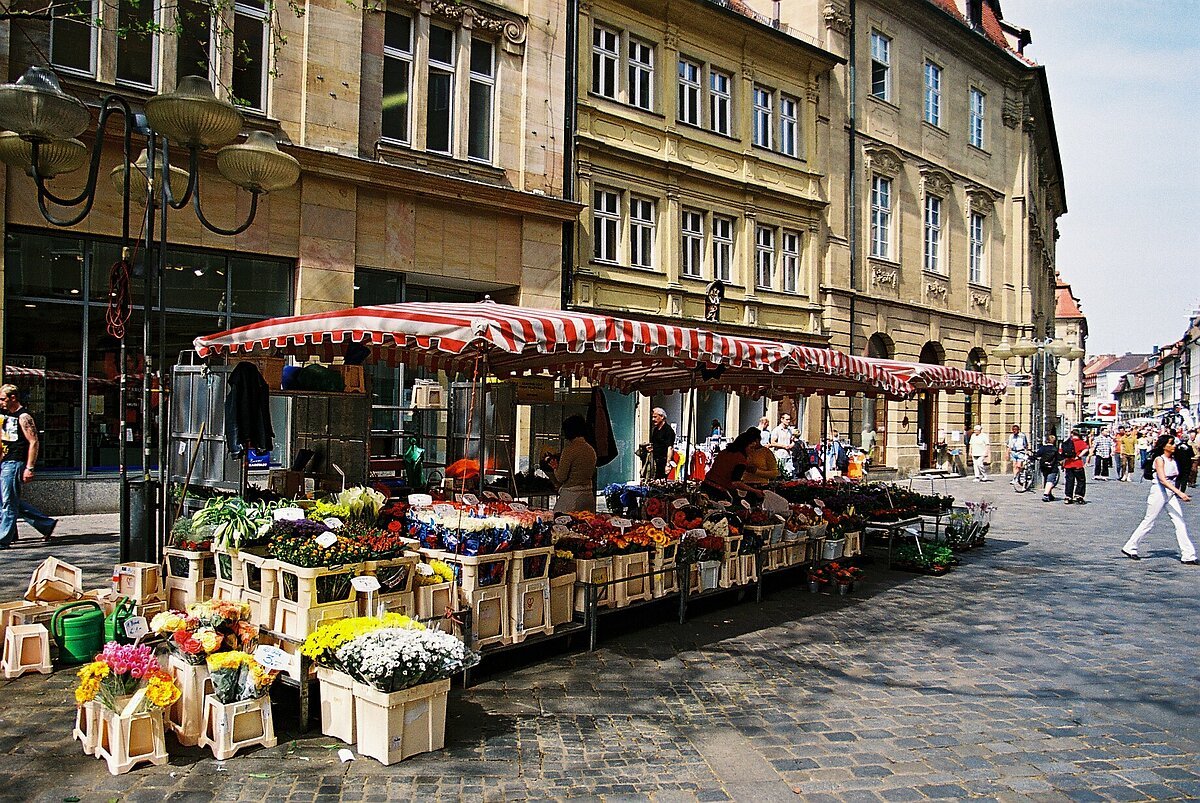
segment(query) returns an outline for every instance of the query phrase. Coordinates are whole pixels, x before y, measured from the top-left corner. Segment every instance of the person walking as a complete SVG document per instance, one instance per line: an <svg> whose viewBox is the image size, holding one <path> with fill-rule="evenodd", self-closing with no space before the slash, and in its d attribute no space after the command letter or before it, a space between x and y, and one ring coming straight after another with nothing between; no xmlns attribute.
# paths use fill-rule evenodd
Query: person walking
<svg viewBox="0 0 1200 803"><path fill-rule="evenodd" d="M1014 424L1011 428L1011 435L1008 440L1007 445L1013 478L1010 484L1015 486L1017 482L1017 476L1028 458L1030 449L1028 437L1022 432L1019 425Z"/></svg>
<svg viewBox="0 0 1200 803"><path fill-rule="evenodd" d="M1195 459L1195 452L1188 438L1186 430L1180 429L1177 436L1174 458L1178 467L1179 475L1176 483L1180 489L1185 491L1189 486Z"/></svg>
<svg viewBox="0 0 1200 803"><path fill-rule="evenodd" d="M969 446L974 472L974 480L978 482L991 481L987 474L987 467L990 460L990 452L991 446L990 439L987 434L983 432L981 425L975 424Z"/></svg>
<svg viewBox="0 0 1200 803"><path fill-rule="evenodd" d="M1147 429L1141 429L1137 431L1136 445L1137 459L1135 473L1137 477L1137 482L1141 484L1144 480L1144 473L1142 469L1148 459L1153 443Z"/></svg>
<svg viewBox="0 0 1200 803"><path fill-rule="evenodd" d="M1082 438L1080 430L1074 429L1068 437L1063 440L1060 449L1062 465L1066 474L1065 485L1065 504L1085 504L1086 478L1085 466L1088 455L1088 443Z"/></svg>
<svg viewBox="0 0 1200 803"><path fill-rule="evenodd" d="M36 424L30 412L20 402L19 389L10 383L0 386L0 441L4 451L0 464L0 548L11 548L18 539L17 520L22 517L39 532L45 541L49 541L58 522L20 498L21 485L32 480L40 446Z"/></svg>
<svg viewBox="0 0 1200 803"><path fill-rule="evenodd" d="M780 471L786 471L789 475L793 474L793 469L791 452L795 435L795 431L791 425L791 416L785 413L780 416L778 425L770 432L770 445L775 457Z"/></svg>
<svg viewBox="0 0 1200 803"><path fill-rule="evenodd" d="M667 462L676 440L676 435L672 426L668 423L665 409L655 407L651 413L651 428L650 437L653 466L652 479L666 479Z"/></svg>
<svg viewBox="0 0 1200 803"><path fill-rule="evenodd" d="M1096 462L1094 478L1099 481L1108 481L1115 452L1115 443L1107 431L1101 431L1095 438L1091 446L1096 458Z"/></svg>
<svg viewBox="0 0 1200 803"><path fill-rule="evenodd" d="M1153 449L1153 480L1147 499L1146 515L1121 549L1123 555L1134 560L1140 560L1138 549L1139 543L1149 532L1160 513L1166 508L1173 525L1183 564L1198 565L1196 550L1188 535L1180 503L1190 501L1190 497L1176 483L1181 471L1175 460L1176 448L1176 437L1168 433L1160 436Z"/></svg>
<svg viewBox="0 0 1200 803"><path fill-rule="evenodd" d="M1132 482L1137 449L1137 434L1131 429L1122 427L1117 441L1120 464L1119 479L1124 482Z"/></svg>
<svg viewBox="0 0 1200 803"><path fill-rule="evenodd" d="M1057 438L1053 433L1046 434L1045 443L1036 450L1034 457L1043 479L1044 491L1042 501L1054 501L1053 490L1057 486L1060 476L1060 464L1061 460Z"/></svg>

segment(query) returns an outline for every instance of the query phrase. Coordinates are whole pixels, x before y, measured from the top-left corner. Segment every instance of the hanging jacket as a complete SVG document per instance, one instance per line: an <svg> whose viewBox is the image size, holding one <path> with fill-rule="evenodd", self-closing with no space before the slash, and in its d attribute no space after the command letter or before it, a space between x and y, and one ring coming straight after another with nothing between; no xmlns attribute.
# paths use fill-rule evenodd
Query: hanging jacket
<svg viewBox="0 0 1200 803"><path fill-rule="evenodd" d="M271 451L273 447L273 432L270 409L270 392L256 365L249 362L239 362L228 377L225 404L225 435L230 455L239 458L247 447L262 452Z"/></svg>

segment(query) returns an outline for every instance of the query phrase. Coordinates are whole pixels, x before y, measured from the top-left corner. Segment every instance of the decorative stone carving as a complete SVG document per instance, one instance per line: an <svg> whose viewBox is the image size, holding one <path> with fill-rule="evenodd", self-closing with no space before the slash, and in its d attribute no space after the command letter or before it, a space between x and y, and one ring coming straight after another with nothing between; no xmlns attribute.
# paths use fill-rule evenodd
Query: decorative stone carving
<svg viewBox="0 0 1200 803"><path fill-rule="evenodd" d="M526 24L524 20L509 19L491 14L469 6L455 0L399 0L408 6L420 9L427 1L430 14L476 29L496 34L512 45L523 45L526 39Z"/></svg>
<svg viewBox="0 0 1200 803"><path fill-rule="evenodd" d="M946 285L940 282L931 281L926 283L925 289L927 296L945 300L948 292Z"/></svg>
<svg viewBox="0 0 1200 803"><path fill-rule="evenodd" d="M984 187L973 184L967 184L966 191L970 210L976 213L986 215L990 214L993 210L996 196L992 191Z"/></svg>
<svg viewBox="0 0 1200 803"><path fill-rule="evenodd" d="M758 326L758 309L756 305L747 303L745 306L744 311L744 324L748 326Z"/></svg>
<svg viewBox="0 0 1200 803"><path fill-rule="evenodd" d="M986 294L972 293L970 297L971 304L974 306L985 307L990 303L990 296Z"/></svg>
<svg viewBox="0 0 1200 803"><path fill-rule="evenodd" d="M669 314L673 317L681 317L683 314L683 299L681 295L677 293L668 293Z"/></svg>
<svg viewBox="0 0 1200 803"><path fill-rule="evenodd" d="M881 285L898 286L898 270L879 267L874 267L872 273L872 278L875 283Z"/></svg>
<svg viewBox="0 0 1200 803"><path fill-rule="evenodd" d="M827 2L823 10L823 15L824 21L827 27L843 35L848 35L851 29L851 23L844 6L838 2Z"/></svg>
<svg viewBox="0 0 1200 803"><path fill-rule="evenodd" d="M931 166L926 166L921 168L923 186L926 193L938 196L943 198L949 196L953 187L953 181L947 174Z"/></svg>
<svg viewBox="0 0 1200 803"><path fill-rule="evenodd" d="M1006 90L1002 107L1002 121L1005 126L1010 129L1015 129L1023 117L1024 109L1023 101L1017 89Z"/></svg>
<svg viewBox="0 0 1200 803"><path fill-rule="evenodd" d="M872 144L864 148L870 171L889 177L894 177L900 173L903 165L903 161L900 155L885 146Z"/></svg>
<svg viewBox="0 0 1200 803"><path fill-rule="evenodd" d="M663 39L664 46L668 49L673 50L677 50L679 41L679 27L673 26L668 26Z"/></svg>

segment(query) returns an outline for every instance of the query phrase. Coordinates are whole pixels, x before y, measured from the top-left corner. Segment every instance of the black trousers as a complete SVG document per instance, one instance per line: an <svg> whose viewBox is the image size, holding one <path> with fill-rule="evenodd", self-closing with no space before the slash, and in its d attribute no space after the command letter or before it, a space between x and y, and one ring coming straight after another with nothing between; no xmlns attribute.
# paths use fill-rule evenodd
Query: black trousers
<svg viewBox="0 0 1200 803"><path fill-rule="evenodd" d="M1067 498L1083 498L1085 495L1086 483L1086 476L1085 469L1081 468L1066 468L1065 494Z"/></svg>
<svg viewBox="0 0 1200 803"><path fill-rule="evenodd" d="M1096 461L1096 465L1095 476L1100 477L1109 477L1113 462L1113 458L1097 456Z"/></svg>

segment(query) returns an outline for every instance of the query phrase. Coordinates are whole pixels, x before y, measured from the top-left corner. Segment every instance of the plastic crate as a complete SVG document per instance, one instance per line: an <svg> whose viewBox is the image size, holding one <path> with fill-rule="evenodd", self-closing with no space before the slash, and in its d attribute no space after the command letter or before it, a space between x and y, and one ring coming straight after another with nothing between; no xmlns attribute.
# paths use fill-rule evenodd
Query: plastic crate
<svg viewBox="0 0 1200 803"><path fill-rule="evenodd" d="M513 583L511 587L509 609L512 642L517 643L532 635L552 633L550 582L545 576Z"/></svg>
<svg viewBox="0 0 1200 803"><path fill-rule="evenodd" d="M650 572L651 554L646 552L624 555L613 556L613 579L621 581L613 585L615 607L625 607L635 602L653 599L652 581L649 577L637 577L637 575L645 575ZM634 576L637 579L626 579Z"/></svg>
<svg viewBox="0 0 1200 803"><path fill-rule="evenodd" d="M548 579L551 559L554 551L553 547L541 547L514 551L510 563L510 583L514 585L525 581L540 579Z"/></svg>
<svg viewBox="0 0 1200 803"><path fill-rule="evenodd" d="M168 547L163 550L167 580L186 580L196 583L216 578L216 570L213 551L194 551Z"/></svg>
<svg viewBox="0 0 1200 803"><path fill-rule="evenodd" d="M589 559L576 559L576 565L577 569L576 578L578 582L589 583L609 583L613 578L613 557ZM601 585L596 591L596 608L607 607L612 607L614 603L614 596L611 585ZM577 587L575 593L575 610L579 612L586 612L587 591L582 587Z"/></svg>

